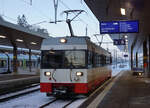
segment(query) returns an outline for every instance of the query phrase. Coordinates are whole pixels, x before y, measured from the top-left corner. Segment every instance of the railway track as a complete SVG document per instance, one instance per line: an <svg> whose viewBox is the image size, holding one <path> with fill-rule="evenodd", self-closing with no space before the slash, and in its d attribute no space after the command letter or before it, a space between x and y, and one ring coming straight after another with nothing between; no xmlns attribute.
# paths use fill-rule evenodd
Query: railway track
<svg viewBox="0 0 150 108"><path fill-rule="evenodd" d="M105 87L114 79L114 77L106 81L102 84L100 88L97 88L94 92L90 94L89 99L87 99L85 100L86 104L90 103L93 99L94 98L98 95L98 93L102 92ZM52 106L50 105L56 103L56 106L58 102L59 103L58 101L60 100L56 98L55 99L39 107L40 108L47 108L45 107L49 108L47 107ZM61 108L66 108L74 102L78 100L78 98L74 98L70 100L69 100L65 103L66 104L59 107ZM84 103L85 105L84 101L80 106L79 104L79 108L82 108L80 107L85 106Z"/></svg>
<svg viewBox="0 0 150 108"><path fill-rule="evenodd" d="M55 99L47 103L40 106L39 108L43 108L57 101L59 99Z"/></svg>
<svg viewBox="0 0 150 108"><path fill-rule="evenodd" d="M0 102L4 102L9 100L12 99L16 98L20 96L22 96L26 94L32 93L33 92L41 90L40 89L40 88L39 84L34 85L26 87L24 90L17 91L12 93L5 94L0 96Z"/></svg>
<svg viewBox="0 0 150 108"><path fill-rule="evenodd" d="M72 99L71 101L61 108L65 108L70 105L78 99Z"/></svg>
<svg viewBox="0 0 150 108"><path fill-rule="evenodd" d="M51 104L53 104L57 102L58 101L60 100L56 98L56 99L53 100L47 103L40 106L39 108L43 108L47 107ZM77 98L70 100L65 103L66 104L60 107L62 108L68 108L66 107L70 105L77 100Z"/></svg>

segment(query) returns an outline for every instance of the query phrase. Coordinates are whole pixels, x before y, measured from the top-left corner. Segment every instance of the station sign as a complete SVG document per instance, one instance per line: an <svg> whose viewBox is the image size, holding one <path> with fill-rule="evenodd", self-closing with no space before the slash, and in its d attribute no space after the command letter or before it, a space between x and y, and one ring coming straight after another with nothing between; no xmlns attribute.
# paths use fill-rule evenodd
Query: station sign
<svg viewBox="0 0 150 108"><path fill-rule="evenodd" d="M135 20L137 21L104 21L100 22L100 33L103 34L112 34L117 33L115 34L120 33L138 33L139 31L139 21Z"/></svg>
<svg viewBox="0 0 150 108"><path fill-rule="evenodd" d="M114 45L125 45L125 39L114 39L113 42Z"/></svg>

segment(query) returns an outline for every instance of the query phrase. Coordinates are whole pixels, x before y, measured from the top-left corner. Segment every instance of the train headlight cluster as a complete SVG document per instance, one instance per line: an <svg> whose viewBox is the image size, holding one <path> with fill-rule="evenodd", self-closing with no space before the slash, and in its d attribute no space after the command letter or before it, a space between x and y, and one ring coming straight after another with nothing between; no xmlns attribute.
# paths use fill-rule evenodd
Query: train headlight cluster
<svg viewBox="0 0 150 108"><path fill-rule="evenodd" d="M51 76L51 72L45 72L45 74L44 72L45 76Z"/></svg>
<svg viewBox="0 0 150 108"><path fill-rule="evenodd" d="M83 76L83 72L76 72L76 76Z"/></svg>

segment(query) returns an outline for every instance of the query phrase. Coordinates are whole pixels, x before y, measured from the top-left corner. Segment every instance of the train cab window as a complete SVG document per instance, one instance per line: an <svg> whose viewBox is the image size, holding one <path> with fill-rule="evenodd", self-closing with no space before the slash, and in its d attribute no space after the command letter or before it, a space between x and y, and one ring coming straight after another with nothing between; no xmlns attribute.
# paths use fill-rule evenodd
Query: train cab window
<svg viewBox="0 0 150 108"><path fill-rule="evenodd" d="M56 50L54 51L42 51L41 66L41 68L45 69L48 68L46 69L53 68L84 68L86 67L85 58L85 51L58 51L60 50L56 51Z"/></svg>
<svg viewBox="0 0 150 108"><path fill-rule="evenodd" d="M41 67L42 68L60 68L62 65L63 64L62 59L64 54L62 52L58 51L42 51L42 59L41 64L42 62Z"/></svg>
<svg viewBox="0 0 150 108"><path fill-rule="evenodd" d="M70 64L73 65L75 67L85 67L85 51L65 51L65 56L67 59L70 66Z"/></svg>

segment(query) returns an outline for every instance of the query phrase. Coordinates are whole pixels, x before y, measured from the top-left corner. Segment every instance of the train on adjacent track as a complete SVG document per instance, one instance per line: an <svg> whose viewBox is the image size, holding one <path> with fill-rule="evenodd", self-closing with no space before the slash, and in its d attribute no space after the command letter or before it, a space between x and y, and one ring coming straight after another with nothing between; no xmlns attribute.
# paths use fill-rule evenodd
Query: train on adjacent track
<svg viewBox="0 0 150 108"><path fill-rule="evenodd" d="M11 53L7 54L3 53L0 53L0 74L5 74L13 72L13 54ZM27 54L18 54L17 66L18 68L19 69L23 71L28 70L29 66L29 55ZM32 55L31 58L31 66L34 70L34 68L36 69L40 67L40 56L38 55ZM36 51L35 53L37 53ZM8 57L9 55L9 59Z"/></svg>
<svg viewBox="0 0 150 108"><path fill-rule="evenodd" d="M85 36L81 37L74 36L70 37L60 37L45 39L43 40L41 48L41 59L40 80L40 92L44 92L48 95L52 94L56 96L56 95L71 94L87 94L92 91L105 81L107 79L111 77L111 63L112 61L111 57L111 53L101 47L97 45L92 42L91 41L89 37Z"/></svg>

